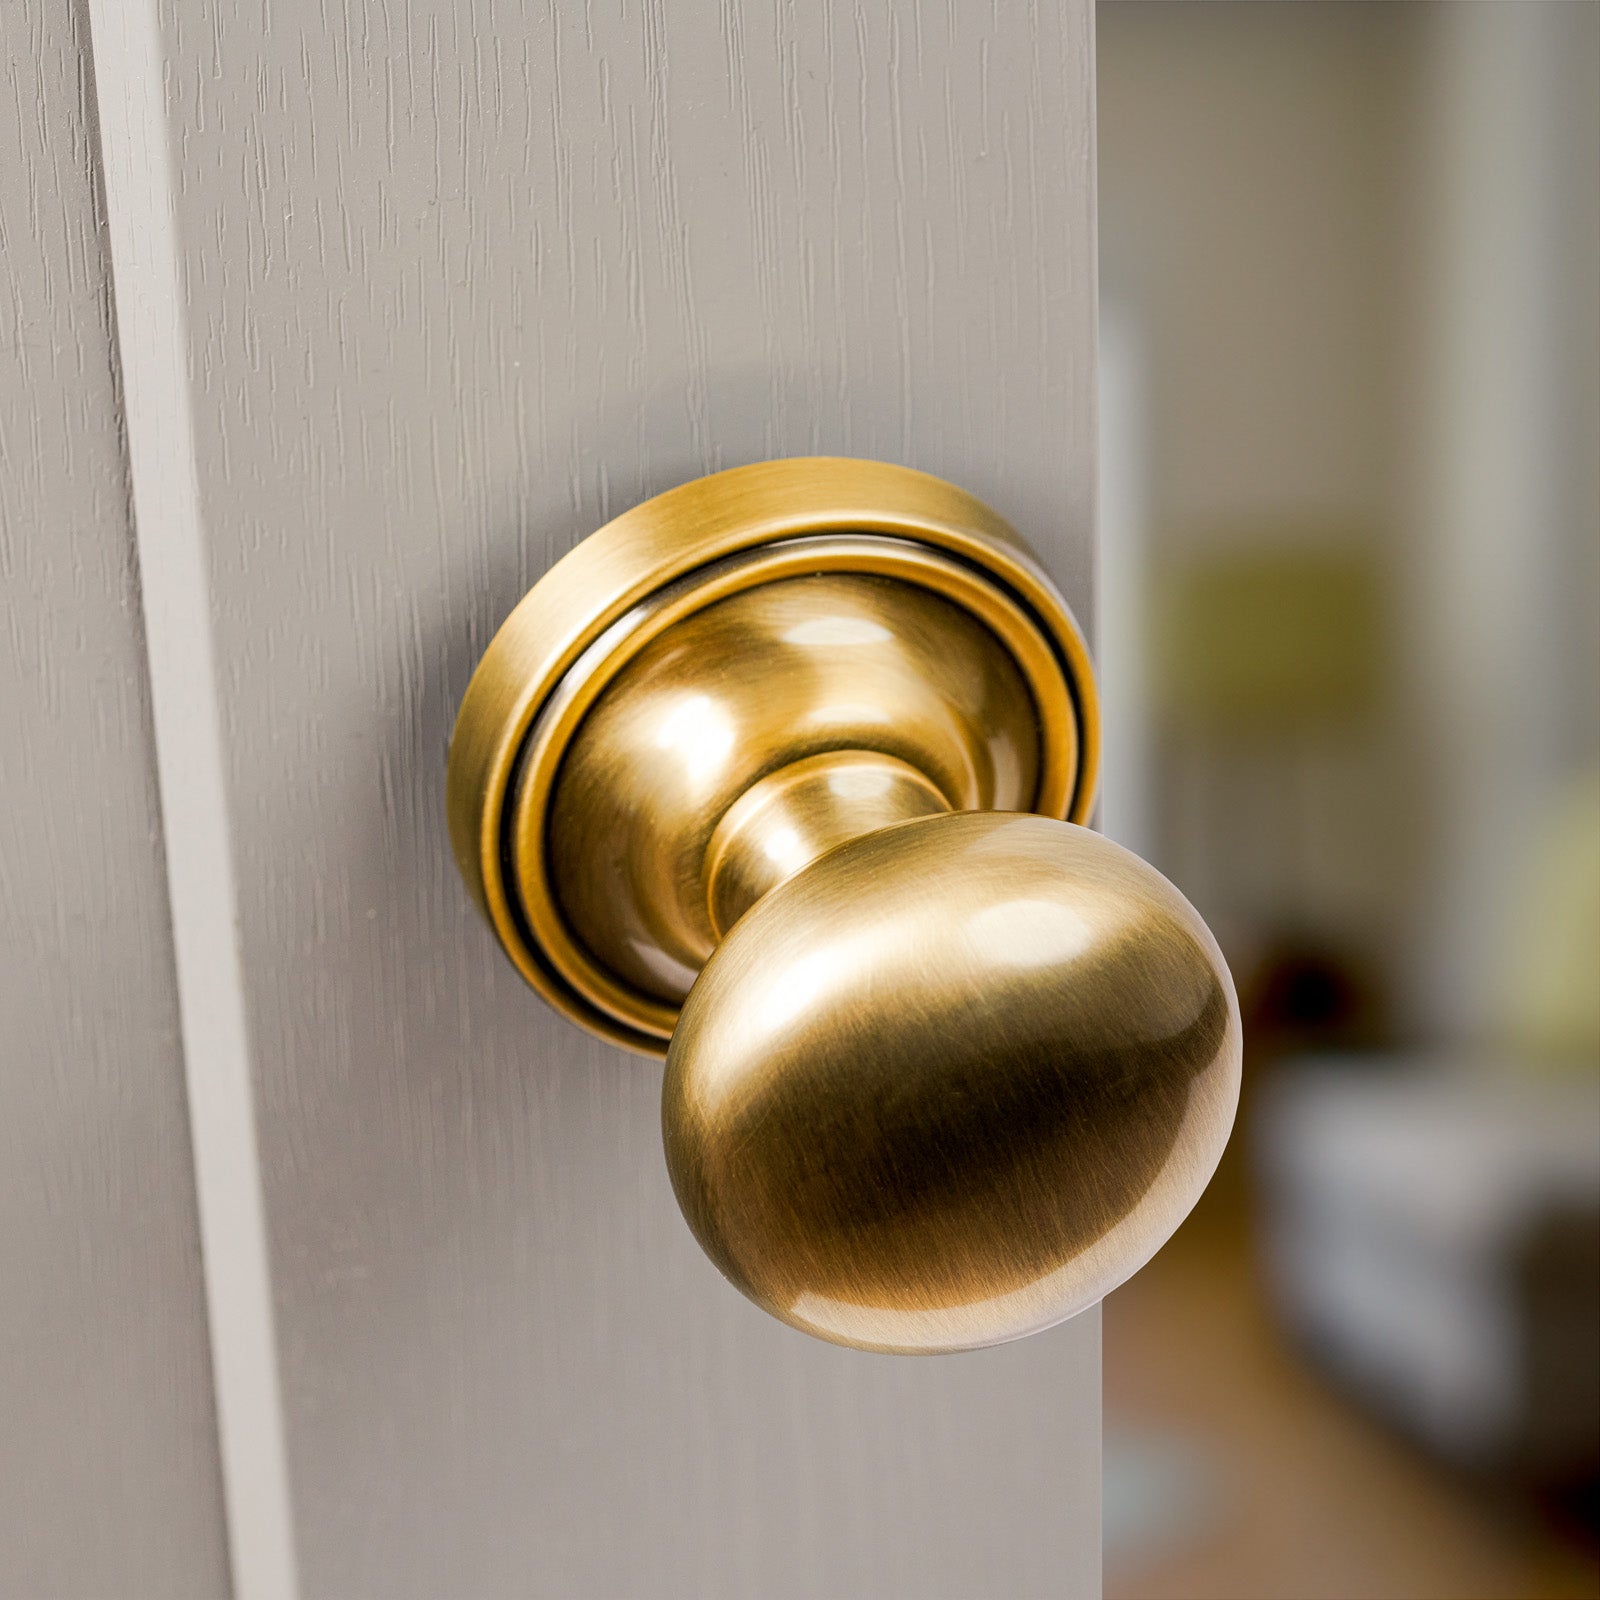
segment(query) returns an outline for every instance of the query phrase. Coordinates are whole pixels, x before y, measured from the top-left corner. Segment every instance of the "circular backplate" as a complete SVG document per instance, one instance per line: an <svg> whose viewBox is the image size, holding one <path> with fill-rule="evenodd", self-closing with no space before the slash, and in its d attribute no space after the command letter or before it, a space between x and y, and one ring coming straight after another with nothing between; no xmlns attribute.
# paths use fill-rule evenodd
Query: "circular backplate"
<svg viewBox="0 0 1600 1600"><path fill-rule="evenodd" d="M617 1044L661 1056L690 983L715 943L702 868L717 822L755 781L828 751L871 750L921 771L954 810L1020 810L1085 822L1093 805L1099 738L1098 704L1085 642L1059 593L1008 525L969 494L930 476L884 463L807 457L732 469L664 493L607 524L549 570L495 634L462 701L449 758L447 815L462 876L522 975L559 1010Z"/></svg>

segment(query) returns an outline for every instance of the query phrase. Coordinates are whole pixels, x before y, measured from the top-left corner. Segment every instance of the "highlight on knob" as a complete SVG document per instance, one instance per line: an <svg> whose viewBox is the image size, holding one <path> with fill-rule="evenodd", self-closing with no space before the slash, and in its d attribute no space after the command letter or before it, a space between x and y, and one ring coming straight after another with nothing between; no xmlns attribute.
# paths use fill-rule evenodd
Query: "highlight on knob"
<svg viewBox="0 0 1600 1600"><path fill-rule="evenodd" d="M972 812L904 823L844 844L771 891L732 928L692 990L667 1055L663 1118L668 1165L679 1202L698 1239L729 1280L775 1316L831 1342L909 1353L967 1349L1035 1333L1095 1303L1152 1255L1196 1202L1225 1145L1239 1089L1240 1031L1234 990L1214 941L1188 903L1148 865L1090 830L1038 817Z"/></svg>
<svg viewBox="0 0 1600 1600"><path fill-rule="evenodd" d="M949 483L884 463L824 458L766 462L692 482L633 509L591 536L541 578L492 640L464 697L450 754L447 800L462 875L519 971L556 1009L607 1040L665 1061L662 1127L671 1182L689 1227L728 1280L774 1316L833 1343L911 1354L971 1349L1039 1331L1093 1304L1158 1250L1204 1190L1229 1134L1239 1089L1239 1007L1217 945L1192 907L1151 867L1090 831L1101 731L1093 671L1082 634L1052 582L1015 532L988 507Z"/></svg>

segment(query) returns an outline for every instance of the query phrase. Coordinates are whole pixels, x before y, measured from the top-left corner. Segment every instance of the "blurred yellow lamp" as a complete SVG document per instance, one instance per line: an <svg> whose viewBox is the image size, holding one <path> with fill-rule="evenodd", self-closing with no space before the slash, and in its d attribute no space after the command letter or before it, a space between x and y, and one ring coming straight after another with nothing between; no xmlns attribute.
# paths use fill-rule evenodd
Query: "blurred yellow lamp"
<svg viewBox="0 0 1600 1600"><path fill-rule="evenodd" d="M1372 560L1363 551L1328 547L1286 548L1281 541L1270 548L1232 548L1175 569L1157 588L1154 639L1156 688L1163 708L1177 723L1230 733L1292 733L1313 726L1360 720L1375 707L1384 675L1381 588Z"/></svg>

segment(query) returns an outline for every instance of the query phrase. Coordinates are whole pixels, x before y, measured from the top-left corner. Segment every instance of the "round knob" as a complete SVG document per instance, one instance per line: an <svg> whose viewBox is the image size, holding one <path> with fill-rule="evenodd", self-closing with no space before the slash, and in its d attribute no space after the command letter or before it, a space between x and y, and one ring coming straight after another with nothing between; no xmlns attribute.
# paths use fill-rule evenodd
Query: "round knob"
<svg viewBox="0 0 1600 1600"><path fill-rule="evenodd" d="M1232 1122L1239 1087L1240 1033L1235 991L1214 941L1193 908L1154 869L1099 835L1068 823L1019 814L963 813L906 822L839 846L761 898L715 951L689 996L668 1052L662 1109L668 1167L682 1210L703 1247L733 1284L774 1315L825 1340L878 1350L934 1353L994 1344L1046 1328L1093 1304L1145 1262L1188 1213L1215 1168Z"/></svg>
<svg viewBox="0 0 1600 1600"><path fill-rule="evenodd" d="M668 1168L686 1220L713 1260L751 1299L792 1325L838 1344L912 1353L968 1349L1033 1333L1091 1305L1145 1262L1193 1205L1221 1155L1239 1091L1240 1037L1236 997L1218 949L1197 914L1157 872L1083 826L1093 807L1099 730L1095 683L1083 636L1051 581L1004 520L956 487L894 465L823 458L759 463L689 483L625 512L556 563L499 628L466 690L449 756L448 813L461 872L518 971L553 1005L593 1032L643 1054L666 1055L662 1113Z"/></svg>

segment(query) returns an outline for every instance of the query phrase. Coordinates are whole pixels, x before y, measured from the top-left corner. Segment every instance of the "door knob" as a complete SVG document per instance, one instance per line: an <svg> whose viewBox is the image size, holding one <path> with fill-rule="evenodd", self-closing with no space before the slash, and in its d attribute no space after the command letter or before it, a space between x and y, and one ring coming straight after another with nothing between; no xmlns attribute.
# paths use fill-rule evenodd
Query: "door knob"
<svg viewBox="0 0 1600 1600"><path fill-rule="evenodd" d="M734 469L682 486L617 517L550 569L496 633L467 688L449 754L448 814L461 873L518 970L557 1009L610 1041L665 1058L663 1125L668 1170L685 1219L713 1261L744 1294L784 1321L834 1343L909 1354L975 1348L1039 1331L1093 1304L1148 1260L1191 1209L1219 1160L1239 1095L1240 1029L1234 988L1216 943L1193 908L1154 869L1089 829L1100 730L1092 664L1065 602L1013 531L981 502L937 478L876 462L799 458Z"/></svg>

